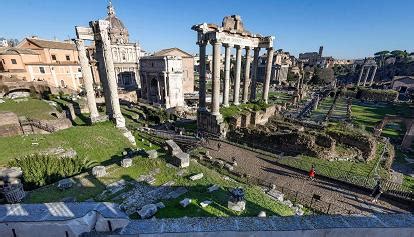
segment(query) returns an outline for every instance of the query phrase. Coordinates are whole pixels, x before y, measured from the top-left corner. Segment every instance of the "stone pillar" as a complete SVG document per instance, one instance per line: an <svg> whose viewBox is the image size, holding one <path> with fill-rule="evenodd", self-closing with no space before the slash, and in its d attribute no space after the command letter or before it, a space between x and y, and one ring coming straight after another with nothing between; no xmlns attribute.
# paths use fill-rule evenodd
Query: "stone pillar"
<svg viewBox="0 0 414 237"><path fill-rule="evenodd" d="M111 46L108 31L109 25L109 21L98 21L99 26L99 34L101 38L102 43L105 62L105 66L107 77L111 100L113 111L113 117L116 123L116 127L121 128L125 128L125 120L121 112L120 108L117 83L114 66L112 55Z"/></svg>
<svg viewBox="0 0 414 237"><path fill-rule="evenodd" d="M361 85L360 84L364 69L365 69L365 66L363 65L360 72L358 79L357 86Z"/></svg>
<svg viewBox="0 0 414 237"><path fill-rule="evenodd" d="M101 82L104 95L106 111L107 116L108 115L109 119L113 119L113 108L112 108L110 92L109 87L106 70L105 67L105 62L103 50L102 41L98 40L95 40L96 54L97 58L97 62L99 73L99 77Z"/></svg>
<svg viewBox="0 0 414 237"><path fill-rule="evenodd" d="M363 87L364 86L366 86L366 83L370 72L371 66L369 66L367 71L364 77Z"/></svg>
<svg viewBox="0 0 414 237"><path fill-rule="evenodd" d="M369 86L373 86L372 85L374 81L374 78L377 70L377 66L374 66L374 70L373 71L370 79L370 83Z"/></svg>
<svg viewBox="0 0 414 237"><path fill-rule="evenodd" d="M220 103L220 97L219 99L220 93L220 62L221 46L222 46L221 42L216 41L212 43L213 45L213 66L212 87L212 94L211 113L214 115L219 115L220 113L219 109Z"/></svg>
<svg viewBox="0 0 414 237"><path fill-rule="evenodd" d="M242 51L242 47L238 45L236 47L236 61L235 76L234 89L233 96L234 94L233 101L234 105L239 105L240 86L241 70L241 65Z"/></svg>
<svg viewBox="0 0 414 237"><path fill-rule="evenodd" d="M201 110L205 111L206 109L206 46L207 42L201 41L203 42L198 42L199 46L199 54L200 58L199 63L199 110Z"/></svg>
<svg viewBox="0 0 414 237"><path fill-rule="evenodd" d="M273 48L268 48L267 51L267 59L266 68L264 85L263 90L263 100L267 105L268 101L268 97L270 84L271 73L273 61Z"/></svg>
<svg viewBox="0 0 414 237"><path fill-rule="evenodd" d="M245 47L246 53L246 58L244 75L243 92L242 98L243 98L242 102L245 103L249 102L248 101L248 97L250 80L250 64L251 58L250 51L250 47L246 46L248 47Z"/></svg>
<svg viewBox="0 0 414 237"><path fill-rule="evenodd" d="M260 48L258 47L256 48L254 48L254 54L252 72L251 90L250 97L250 101L252 101L256 100L256 95L257 77L257 73L258 61L260 50Z"/></svg>
<svg viewBox="0 0 414 237"><path fill-rule="evenodd" d="M83 83L85 87L88 105L90 113L90 117L93 124L97 119L98 119L99 115L96 104L95 94L93 86L93 79L90 66L87 58L86 51L84 43L84 41L80 39L75 39L74 41L76 45L78 52L80 62L81 66L82 75L83 79Z"/></svg>
<svg viewBox="0 0 414 237"><path fill-rule="evenodd" d="M230 66L231 68L230 61L230 57L232 45L225 45L225 76L224 80L223 99L223 106L227 107L229 106L229 102L230 84Z"/></svg>

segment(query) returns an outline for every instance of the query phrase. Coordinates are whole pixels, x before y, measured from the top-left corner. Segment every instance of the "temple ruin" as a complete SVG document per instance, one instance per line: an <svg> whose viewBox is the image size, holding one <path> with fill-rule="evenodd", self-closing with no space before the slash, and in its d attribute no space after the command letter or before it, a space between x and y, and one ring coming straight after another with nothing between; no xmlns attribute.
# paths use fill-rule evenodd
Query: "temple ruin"
<svg viewBox="0 0 414 237"><path fill-rule="evenodd" d="M224 76L223 101L222 106L229 106L230 86L230 56L232 47L236 49L235 78L233 88L233 104L238 105L242 103L252 102L256 100L257 95L256 91L257 87L257 68L259 55L261 48L267 49L267 60L265 77L262 98L265 103L268 103L268 97L271 75L273 56L273 36L263 36L259 34L253 34L246 30L240 16L236 15L224 17L221 27L215 24L211 24L203 23L192 26L192 30L197 31L197 43L199 47L200 64L199 65L199 106L197 114L197 122L199 130L205 132L221 136L225 136L227 128L220 113L220 61L221 47L225 48ZM209 112L206 107L206 48L207 44L211 44L213 48L212 91L212 100ZM242 96L240 99L240 81L242 73L242 50L245 49L245 55L246 61L244 71L245 79L243 83ZM250 72L251 51L254 50L253 59L252 72Z"/></svg>

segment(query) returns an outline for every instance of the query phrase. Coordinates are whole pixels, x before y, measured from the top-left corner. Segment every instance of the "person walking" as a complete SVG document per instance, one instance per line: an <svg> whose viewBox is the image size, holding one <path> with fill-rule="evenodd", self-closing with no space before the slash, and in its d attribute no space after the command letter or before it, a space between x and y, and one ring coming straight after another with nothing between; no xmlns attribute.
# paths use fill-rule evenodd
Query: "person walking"
<svg viewBox="0 0 414 237"><path fill-rule="evenodd" d="M383 192L383 190L380 180L378 180L376 186L375 186L371 195L373 198L372 203L376 203L378 200L380 196Z"/></svg>
<svg viewBox="0 0 414 237"><path fill-rule="evenodd" d="M217 145L218 151L220 151L221 147L221 143L219 141Z"/></svg>
<svg viewBox="0 0 414 237"><path fill-rule="evenodd" d="M313 164L309 172L309 179L313 181L315 178L315 168Z"/></svg>

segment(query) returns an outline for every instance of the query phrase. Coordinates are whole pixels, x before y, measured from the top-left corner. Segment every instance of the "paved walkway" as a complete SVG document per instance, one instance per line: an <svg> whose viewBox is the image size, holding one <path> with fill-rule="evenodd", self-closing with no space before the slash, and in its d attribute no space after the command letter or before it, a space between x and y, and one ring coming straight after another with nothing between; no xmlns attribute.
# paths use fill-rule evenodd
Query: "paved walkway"
<svg viewBox="0 0 414 237"><path fill-rule="evenodd" d="M210 140L206 147L209 151L212 157L232 162L233 156L238 164L235 168L235 171L247 174L253 177L257 177L280 186L287 187L290 189L299 191L310 195L317 194L321 196L321 200L333 203L341 206L355 213L363 213L365 214L378 212L383 213L396 213L414 211L405 205L381 198L379 202L375 204L370 203L371 198L367 192L349 185L335 183L326 179L318 179L311 181L307 179L306 174L283 167L274 162L275 157L270 157L236 146L226 143L221 142L221 147L219 152L217 148L217 141Z"/></svg>

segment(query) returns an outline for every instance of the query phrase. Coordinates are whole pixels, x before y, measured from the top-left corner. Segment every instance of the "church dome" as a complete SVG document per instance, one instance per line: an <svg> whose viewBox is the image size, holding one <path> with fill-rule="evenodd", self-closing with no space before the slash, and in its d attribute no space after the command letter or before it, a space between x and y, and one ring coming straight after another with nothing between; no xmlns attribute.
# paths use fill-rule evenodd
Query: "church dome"
<svg viewBox="0 0 414 237"><path fill-rule="evenodd" d="M108 7L107 6L108 11L108 15L106 19L104 19L110 22L110 29L109 31L111 42L115 44L121 44L128 43L129 39L129 34L127 29L124 25L121 20L116 17L115 11L111 1L110 0Z"/></svg>

